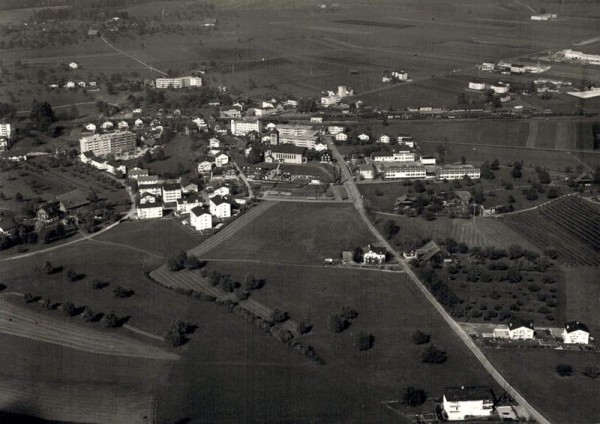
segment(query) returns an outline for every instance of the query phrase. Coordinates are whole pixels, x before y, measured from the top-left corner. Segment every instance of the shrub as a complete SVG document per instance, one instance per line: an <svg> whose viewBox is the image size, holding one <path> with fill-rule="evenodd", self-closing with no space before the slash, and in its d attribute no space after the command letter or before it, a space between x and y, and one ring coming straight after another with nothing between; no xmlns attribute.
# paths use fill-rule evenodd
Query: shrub
<svg viewBox="0 0 600 424"><path fill-rule="evenodd" d="M42 269L47 274L51 274L55 271L55 267L53 265L50 261L46 261L43 266Z"/></svg>
<svg viewBox="0 0 600 424"><path fill-rule="evenodd" d="M419 330L416 330L412 335L412 339L415 344L419 345L421 344L425 344L429 342L431 338L430 334L425 333Z"/></svg>
<svg viewBox="0 0 600 424"><path fill-rule="evenodd" d="M354 345L361 351L368 350L372 348L374 343L374 339L373 335L364 331L360 331L355 337L354 341Z"/></svg>
<svg viewBox="0 0 600 424"><path fill-rule="evenodd" d="M168 259L167 264L168 269L173 272L179 271L185 267L185 263L187 259L187 253L184 251L179 251L177 254Z"/></svg>
<svg viewBox="0 0 600 424"><path fill-rule="evenodd" d="M427 398L426 392L423 389L412 386L408 386L405 390L403 396L402 394L403 403L411 407L421 406L426 400Z"/></svg>
<svg viewBox="0 0 600 424"><path fill-rule="evenodd" d="M305 334L311 331L312 329L312 325L303 321L298 324L297 329L296 329L299 334Z"/></svg>
<svg viewBox="0 0 600 424"><path fill-rule="evenodd" d="M345 330L349 326L349 322L343 319L338 315L337 314L333 314L329 316L328 321L328 326L333 332L338 333L339 333Z"/></svg>
<svg viewBox="0 0 600 424"><path fill-rule="evenodd" d="M86 306L83 311L82 316L82 317L86 322L90 322L94 320L95 319L95 315L91 310L90 308Z"/></svg>
<svg viewBox="0 0 600 424"><path fill-rule="evenodd" d="M358 312L353 308L348 306L344 306L339 310L338 314L342 319L349 320L355 319L358 315Z"/></svg>
<svg viewBox="0 0 600 424"><path fill-rule="evenodd" d="M103 316L100 322L104 327L109 328L114 328L118 326L119 324L119 320L117 316L112 312L107 313L103 315Z"/></svg>
<svg viewBox="0 0 600 424"><path fill-rule="evenodd" d="M541 287L537 284L531 284L528 286L528 290L532 292L536 292L540 291Z"/></svg>
<svg viewBox="0 0 600 424"><path fill-rule="evenodd" d="M133 291L129 290L126 289L121 286L117 286L117 287L113 289L113 293L114 297L121 298L125 298L130 297L133 293Z"/></svg>
<svg viewBox="0 0 600 424"><path fill-rule="evenodd" d="M573 374L573 367L568 364L560 363L556 365L556 372L557 372L559 376L563 377L570 376Z"/></svg>
<svg viewBox="0 0 600 424"><path fill-rule="evenodd" d="M289 317L288 313L277 308L276 308L272 310L272 311L269 318L271 322L278 323L285 322Z"/></svg>
<svg viewBox="0 0 600 424"><path fill-rule="evenodd" d="M96 290L101 289L105 286L105 283L103 283L99 280L98 279L94 279L89 282L89 285L91 288Z"/></svg>
<svg viewBox="0 0 600 424"><path fill-rule="evenodd" d="M432 345L426 349L423 353L421 358L423 363L440 364L446 362L447 358L447 353L444 351Z"/></svg>
<svg viewBox="0 0 600 424"><path fill-rule="evenodd" d="M205 261L201 261L194 255L190 255L185 258L184 264L185 268L192 270L199 269L205 266L206 262Z"/></svg>
<svg viewBox="0 0 600 424"><path fill-rule="evenodd" d="M73 269L69 269L67 272L66 277L69 282L75 282L77 279L78 281L79 276Z"/></svg>
<svg viewBox="0 0 600 424"><path fill-rule="evenodd" d="M586 367L582 372L583 374L584 375L592 379L595 379L600 378L600 365L594 365Z"/></svg>
<svg viewBox="0 0 600 424"><path fill-rule="evenodd" d="M23 296L26 303L30 303L34 301L35 300L35 296L32 294L28 292L23 295L25 296Z"/></svg>
<svg viewBox="0 0 600 424"><path fill-rule="evenodd" d="M69 301L67 301L63 303L61 308L64 314L68 316L72 316L75 315L76 311L75 305L71 302Z"/></svg>

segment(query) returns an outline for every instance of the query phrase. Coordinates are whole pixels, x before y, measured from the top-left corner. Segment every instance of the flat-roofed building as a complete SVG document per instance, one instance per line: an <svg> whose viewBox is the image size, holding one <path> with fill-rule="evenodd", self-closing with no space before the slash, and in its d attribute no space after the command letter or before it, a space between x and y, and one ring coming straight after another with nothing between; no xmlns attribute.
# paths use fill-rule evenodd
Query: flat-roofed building
<svg viewBox="0 0 600 424"><path fill-rule="evenodd" d="M183 77L171 78L160 78L156 79L155 84L155 88L162 89L171 87L176 89L180 88L195 87L202 87L202 77L186 76Z"/></svg>
<svg viewBox="0 0 600 424"><path fill-rule="evenodd" d="M89 136L83 137L79 140L80 144L80 152L86 152L91 151L97 156L104 156L111 153L117 155L133 152L135 150L136 142L135 134L127 130L121 130L100 134L94 134Z"/></svg>
<svg viewBox="0 0 600 424"><path fill-rule="evenodd" d="M445 165L438 168L436 172L436 178L439 180L451 180L463 178L467 176L473 179L480 179L480 169L476 168L472 165L468 164L462 165Z"/></svg>

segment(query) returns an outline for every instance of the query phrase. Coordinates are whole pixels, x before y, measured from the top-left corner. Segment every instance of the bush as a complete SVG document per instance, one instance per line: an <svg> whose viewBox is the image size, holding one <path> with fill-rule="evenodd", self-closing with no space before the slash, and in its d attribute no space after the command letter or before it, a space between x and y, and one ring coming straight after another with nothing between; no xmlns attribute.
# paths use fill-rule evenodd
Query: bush
<svg viewBox="0 0 600 424"><path fill-rule="evenodd" d="M572 375L574 371L572 366L567 364L561 363L560 363L556 365L556 372L562 377L570 376Z"/></svg>
<svg viewBox="0 0 600 424"><path fill-rule="evenodd" d="M101 322L102 325L107 328L116 328L119 324L119 320L117 316L112 312L103 315Z"/></svg>
<svg viewBox="0 0 600 424"><path fill-rule="evenodd" d="M95 319L95 315L91 310L90 308L86 306L83 311L82 316L82 317L86 322L90 322L94 320Z"/></svg>
<svg viewBox="0 0 600 424"><path fill-rule="evenodd" d="M421 406L426 401L427 397L426 393L423 389L412 386L408 386L405 390L403 396L402 394L403 403L411 407Z"/></svg>
<svg viewBox="0 0 600 424"><path fill-rule="evenodd" d="M287 312L279 310L280 309L276 308L272 310L272 311L269 318L271 322L275 323L279 323L284 322L288 320L289 316Z"/></svg>
<svg viewBox="0 0 600 424"><path fill-rule="evenodd" d="M354 319L358 317L358 312L353 308L348 306L344 306L339 310L338 314L341 318L346 320L350 320Z"/></svg>
<svg viewBox="0 0 600 424"><path fill-rule="evenodd" d="M311 331L312 329L312 325L303 321L299 323L297 327L297 331L300 335L305 334Z"/></svg>
<svg viewBox="0 0 600 424"><path fill-rule="evenodd" d="M257 278L252 274L247 274L244 279L242 283L242 288L247 291L255 290L259 289L263 286L264 282L263 280Z"/></svg>
<svg viewBox="0 0 600 424"><path fill-rule="evenodd" d="M113 289L113 293L114 297L121 298L125 298L129 297L133 294L133 290L128 290L120 286L117 286L117 287Z"/></svg>
<svg viewBox="0 0 600 424"><path fill-rule="evenodd" d="M444 351L432 345L426 349L423 353L421 358L423 363L437 364L441 364L447 361L447 353Z"/></svg>
<svg viewBox="0 0 600 424"><path fill-rule="evenodd" d="M101 289L105 286L105 283L103 283L99 280L98 279L94 279L89 282L90 289L91 288L96 290Z"/></svg>
<svg viewBox="0 0 600 424"><path fill-rule="evenodd" d="M586 367L582 372L583 374L584 375L592 379L595 379L600 378L600 365L592 365L594 366L590 366Z"/></svg>
<svg viewBox="0 0 600 424"><path fill-rule="evenodd" d="M205 266L207 262L203 261L200 261L197 257L193 255L190 255L185 258L184 265L186 269L192 270L199 269Z"/></svg>
<svg viewBox="0 0 600 424"><path fill-rule="evenodd" d="M414 343L418 345L423 344L429 343L429 342L431 338L430 334L425 333L419 330L416 330L412 335L412 339Z"/></svg>
<svg viewBox="0 0 600 424"><path fill-rule="evenodd" d="M69 301L67 301L63 303L61 308L64 314L68 316L72 316L75 315L76 311L75 305L71 302Z"/></svg>
<svg viewBox="0 0 600 424"><path fill-rule="evenodd" d="M335 314L329 316L328 321L328 326L333 332L338 333L339 333L345 330L349 326L349 322L346 320L342 319L339 315Z"/></svg>
<svg viewBox="0 0 600 424"><path fill-rule="evenodd" d="M47 274L51 274L55 271L55 267L53 265L50 261L46 261L43 266L42 269Z"/></svg>
<svg viewBox="0 0 600 424"><path fill-rule="evenodd" d="M179 271L185 267L185 265L187 258L187 253L184 251L179 251L177 254L172 257L168 259L167 264L168 269L173 272Z"/></svg>
<svg viewBox="0 0 600 424"><path fill-rule="evenodd" d="M528 286L528 290L532 292L536 292L540 291L541 287L537 284L531 284Z"/></svg>
<svg viewBox="0 0 600 424"><path fill-rule="evenodd" d="M74 282L78 280L79 279L79 275L72 269L69 269L67 272L66 277L69 282Z"/></svg>
<svg viewBox="0 0 600 424"><path fill-rule="evenodd" d="M24 301L27 303L29 303L33 302L36 298L34 295L28 292L26 293L25 293L23 297L24 297Z"/></svg>
<svg viewBox="0 0 600 424"><path fill-rule="evenodd" d="M364 331L360 331L355 337L354 344L360 351L368 350L372 348L374 343L374 339L373 335Z"/></svg>

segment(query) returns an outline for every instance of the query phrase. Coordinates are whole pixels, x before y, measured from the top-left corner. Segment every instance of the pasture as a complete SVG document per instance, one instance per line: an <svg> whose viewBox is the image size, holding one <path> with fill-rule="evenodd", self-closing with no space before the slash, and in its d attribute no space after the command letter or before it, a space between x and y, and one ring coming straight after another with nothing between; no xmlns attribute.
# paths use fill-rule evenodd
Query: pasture
<svg viewBox="0 0 600 424"><path fill-rule="evenodd" d="M351 250L358 246L365 246L374 239L358 217L353 206L349 204L319 204L288 202L281 202L239 231L234 238L229 239L201 257L206 258L251 260L303 264L321 264L324 258L341 258L342 250Z"/></svg>
<svg viewBox="0 0 600 424"><path fill-rule="evenodd" d="M596 423L600 418L600 411L597 407L597 400L600 396L600 386L597 382L581 374L584 368L591 365L598 365L598 354L594 352L578 352L558 351L550 349L487 349L486 355L494 365L507 379L535 408L539 408L550 422L565 423ZM561 377L556 373L555 366L560 363L571 364L574 369L574 375L570 377ZM549 390L553 393L560 393L559 396L549 396Z"/></svg>
<svg viewBox="0 0 600 424"><path fill-rule="evenodd" d="M564 267L564 273L565 277L564 290L566 294L566 300L567 316L569 320L578 320L586 323L592 333L598 335L600 331L600 316L598 312L600 309L600 270L598 267L582 266L576 267ZM599 336L594 336L597 340Z"/></svg>

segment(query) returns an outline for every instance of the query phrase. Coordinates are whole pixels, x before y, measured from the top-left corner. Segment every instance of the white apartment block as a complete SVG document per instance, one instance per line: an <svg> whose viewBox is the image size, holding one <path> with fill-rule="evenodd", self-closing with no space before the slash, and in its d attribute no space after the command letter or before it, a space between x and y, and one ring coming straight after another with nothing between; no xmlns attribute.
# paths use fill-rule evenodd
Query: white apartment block
<svg viewBox="0 0 600 424"><path fill-rule="evenodd" d="M259 133L261 132L261 121L257 119L246 120L242 119L231 119L231 134L239 136L244 136L250 132L255 131Z"/></svg>
<svg viewBox="0 0 600 424"><path fill-rule="evenodd" d="M451 180L463 178L467 176L473 179L480 179L480 169L476 168L472 165L464 165L447 165L439 167L436 173L436 178L439 180Z"/></svg>
<svg viewBox="0 0 600 424"><path fill-rule="evenodd" d="M176 89L180 88L195 87L202 87L202 78L198 77L188 76L172 78L160 78L156 79L155 83L155 87L161 89L172 87Z"/></svg>
<svg viewBox="0 0 600 424"><path fill-rule="evenodd" d="M103 156L110 153L119 155L119 154L132 152L135 150L136 142L135 134L127 130L100 134L95 134L80 138L80 153L91 151L97 156Z"/></svg>
<svg viewBox="0 0 600 424"><path fill-rule="evenodd" d="M225 197L221 196L215 196L210 199L209 207L211 214L219 218L229 218L231 215L231 205Z"/></svg>
<svg viewBox="0 0 600 424"><path fill-rule="evenodd" d="M163 211L162 204L158 203L147 203L138 205L137 209L137 213L138 219L148 219L161 218L163 215Z"/></svg>
<svg viewBox="0 0 600 424"><path fill-rule="evenodd" d="M420 179L426 177L426 170L424 166L416 163L411 164L395 165L385 165L381 166L380 172L386 180L397 179Z"/></svg>
<svg viewBox="0 0 600 424"><path fill-rule="evenodd" d="M168 203L175 202L182 197L182 192L180 184L164 184L162 187L162 199L164 203Z"/></svg>
<svg viewBox="0 0 600 424"><path fill-rule="evenodd" d="M12 134L12 129L11 124L7 123L0 123L0 137L4 137L5 138L10 139Z"/></svg>
<svg viewBox="0 0 600 424"><path fill-rule="evenodd" d="M198 206L192 209L190 213L190 224L196 231L200 231L212 228L212 215L202 208Z"/></svg>

